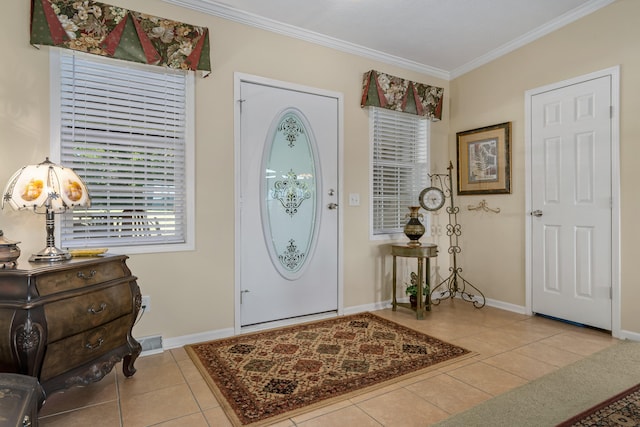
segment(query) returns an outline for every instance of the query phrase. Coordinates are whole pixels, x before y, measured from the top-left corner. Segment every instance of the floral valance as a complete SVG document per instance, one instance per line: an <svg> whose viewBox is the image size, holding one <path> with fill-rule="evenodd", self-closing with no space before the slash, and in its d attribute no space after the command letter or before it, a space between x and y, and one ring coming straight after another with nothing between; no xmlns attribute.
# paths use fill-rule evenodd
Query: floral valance
<svg viewBox="0 0 640 427"><path fill-rule="evenodd" d="M361 107L374 106L423 116L433 120L441 120L444 89L410 81L373 70L364 74L363 81L363 90L361 102Z"/></svg>
<svg viewBox="0 0 640 427"><path fill-rule="evenodd" d="M129 61L164 66L176 69L210 71L209 36L207 27L201 27L161 18L90 0L31 0L31 44L56 46Z"/></svg>

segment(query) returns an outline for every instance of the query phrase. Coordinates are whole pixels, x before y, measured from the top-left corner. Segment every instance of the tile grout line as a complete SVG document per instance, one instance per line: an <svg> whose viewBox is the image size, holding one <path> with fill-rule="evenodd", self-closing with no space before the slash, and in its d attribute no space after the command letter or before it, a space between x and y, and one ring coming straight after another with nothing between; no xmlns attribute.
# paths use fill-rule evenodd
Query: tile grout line
<svg viewBox="0 0 640 427"><path fill-rule="evenodd" d="M171 356L182 376L186 385L191 393L191 396L195 402L199 410L200 411L195 413L200 413L205 421L209 427L212 427L204 413L204 410L200 402L194 392L191 385L188 380L182 367L176 358L174 353L170 349L169 351ZM184 416L176 418L178 419L189 416L194 414L189 414Z"/></svg>
<svg viewBox="0 0 640 427"><path fill-rule="evenodd" d="M115 375L114 384L115 382L116 392L117 403L118 413L119 417L120 427L124 427L124 421L122 411L122 407L120 389L119 385L120 383L119 377L116 371ZM116 369L116 367L113 368Z"/></svg>

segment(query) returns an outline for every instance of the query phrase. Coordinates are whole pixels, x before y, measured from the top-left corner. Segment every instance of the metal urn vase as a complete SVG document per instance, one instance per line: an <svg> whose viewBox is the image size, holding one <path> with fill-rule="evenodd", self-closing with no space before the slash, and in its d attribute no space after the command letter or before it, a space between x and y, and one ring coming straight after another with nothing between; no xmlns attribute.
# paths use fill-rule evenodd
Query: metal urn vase
<svg viewBox="0 0 640 427"><path fill-rule="evenodd" d="M425 226L421 223L420 218L422 218L422 214L419 213L420 206L409 206L410 213L406 215L409 219L404 228L404 233L409 239L408 246L412 247L416 247L421 246L421 242L418 240L425 234Z"/></svg>
<svg viewBox="0 0 640 427"><path fill-rule="evenodd" d="M16 261L19 257L21 253L20 248L16 245L21 242L18 242L6 239L2 230L0 230L0 269L7 268L12 268L16 266Z"/></svg>

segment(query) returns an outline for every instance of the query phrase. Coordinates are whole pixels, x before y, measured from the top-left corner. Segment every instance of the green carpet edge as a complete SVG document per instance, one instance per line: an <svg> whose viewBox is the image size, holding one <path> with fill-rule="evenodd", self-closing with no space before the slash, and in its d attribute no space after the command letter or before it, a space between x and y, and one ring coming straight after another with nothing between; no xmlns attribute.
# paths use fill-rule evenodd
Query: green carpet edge
<svg viewBox="0 0 640 427"><path fill-rule="evenodd" d="M533 427L554 426L583 411L640 382L640 342L628 341L620 341L583 359L561 368L524 385L497 396L464 412L454 415L433 425L439 427L475 426L510 427L517 425L521 427Z"/></svg>

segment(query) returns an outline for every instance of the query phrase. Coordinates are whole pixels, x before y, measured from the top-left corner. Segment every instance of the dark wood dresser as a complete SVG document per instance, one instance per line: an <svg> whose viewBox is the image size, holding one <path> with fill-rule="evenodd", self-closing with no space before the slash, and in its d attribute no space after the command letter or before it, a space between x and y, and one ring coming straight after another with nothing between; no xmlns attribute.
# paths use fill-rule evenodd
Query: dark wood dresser
<svg viewBox="0 0 640 427"><path fill-rule="evenodd" d="M127 256L101 256L103 257L78 258L56 263L42 263L18 262L17 268L0 270L0 372L15 373L37 377L46 394L75 385L84 385L99 380L109 373L117 362L123 359L123 372L128 377L135 373L134 363L141 351L141 346L132 336L132 328L141 306L141 295L136 280L126 264Z"/></svg>

